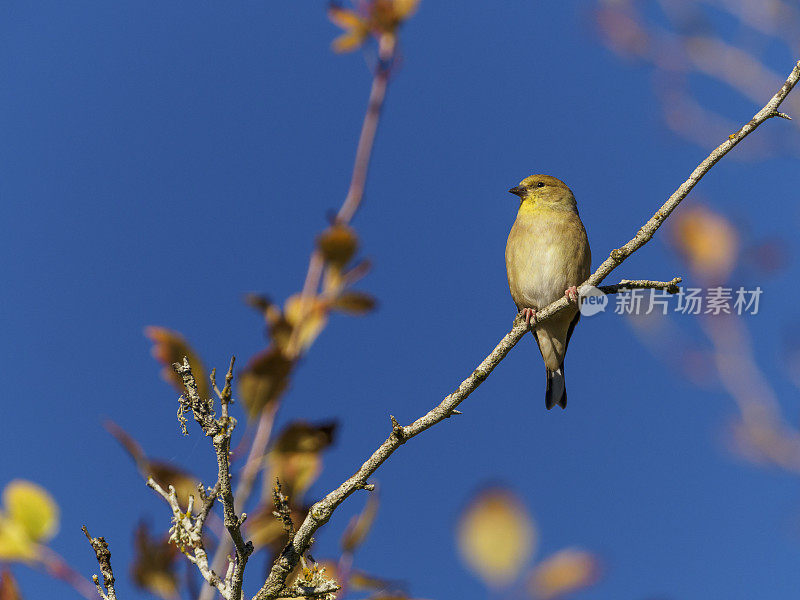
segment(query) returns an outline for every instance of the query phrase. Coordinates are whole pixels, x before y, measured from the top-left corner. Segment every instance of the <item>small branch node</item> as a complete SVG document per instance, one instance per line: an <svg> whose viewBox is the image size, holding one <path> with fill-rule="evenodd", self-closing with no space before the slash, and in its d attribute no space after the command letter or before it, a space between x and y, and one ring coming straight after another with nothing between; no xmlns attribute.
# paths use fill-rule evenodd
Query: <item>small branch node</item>
<svg viewBox="0 0 800 600"><path fill-rule="evenodd" d="M399 423L396 418L392 415L390 415L390 419L392 426L392 433L396 438L402 442L404 442L406 438L405 430Z"/></svg>

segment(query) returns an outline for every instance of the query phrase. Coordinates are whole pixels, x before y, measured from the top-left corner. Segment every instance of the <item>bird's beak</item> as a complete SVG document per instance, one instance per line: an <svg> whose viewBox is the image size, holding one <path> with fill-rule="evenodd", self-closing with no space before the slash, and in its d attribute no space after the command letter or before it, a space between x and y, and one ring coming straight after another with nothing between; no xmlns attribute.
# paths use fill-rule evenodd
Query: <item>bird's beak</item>
<svg viewBox="0 0 800 600"><path fill-rule="evenodd" d="M509 193L522 197L526 189L520 186L516 186L508 190Z"/></svg>

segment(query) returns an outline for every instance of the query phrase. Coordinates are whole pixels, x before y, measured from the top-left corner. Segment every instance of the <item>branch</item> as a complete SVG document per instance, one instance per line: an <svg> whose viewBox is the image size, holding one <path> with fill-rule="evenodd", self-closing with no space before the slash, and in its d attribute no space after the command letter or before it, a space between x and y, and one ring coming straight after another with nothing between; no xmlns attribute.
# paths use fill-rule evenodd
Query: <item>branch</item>
<svg viewBox="0 0 800 600"><path fill-rule="evenodd" d="M182 429L186 433L184 412L190 412L207 437L211 437L217 458L218 478L215 487L207 494L202 486L198 487L203 505L197 517L192 517L194 496L190 496L187 512L182 512L174 489L171 485L167 493L151 477L146 483L166 500L173 512L173 525L170 531L170 540L197 566L205 580L228 600L240 600L245 566L254 549L252 543L244 540L241 530L246 514L237 517L230 475L230 440L237 420L229 416L229 406L232 401L232 384L235 356L231 360L222 391L217 387L215 369L210 375L212 387L220 401L220 418L215 417L213 398L205 399L199 396L197 384L186 357L183 362L173 364L173 368L183 381L184 393L180 398L178 415ZM224 523L235 548L235 559L229 566L225 579L221 580L208 563L208 558L202 542L202 528L216 498L220 499L223 506Z"/></svg>
<svg viewBox="0 0 800 600"><path fill-rule="evenodd" d="M238 600L232 595L231 584L232 571L223 581L209 565L207 555L203 543L202 531L205 521L219 493L219 483L207 493L202 484L198 486L199 496L202 502L200 510L197 516L193 517L195 497L190 495L187 510L184 512L179 505L175 489L171 484L166 492L152 477L147 480L147 486L154 490L167 502L172 512L172 525L169 539L190 561L196 565L202 576L211 588L216 588L226 600Z"/></svg>
<svg viewBox="0 0 800 600"><path fill-rule="evenodd" d="M285 586L286 578L310 546L314 533L329 520L333 512L349 495L367 485L367 480L396 449L407 441L453 414L455 408L477 388L529 330L523 318L518 315L511 330L501 340L495 348L461 384L437 406L408 426L401 426L392 418L392 433L353 476L314 505L292 539L274 564L264 584L252 600L272 600L279 597ZM620 248L613 250L609 256L583 285L596 286L627 258L651 239L657 230L706 173L736 145L766 120L779 115L778 108L800 78L800 60L777 93L753 118L712 152L644 225L630 241ZM569 305L568 298L562 298L537 312L537 322L541 323ZM629 289L633 282L626 282L620 285Z"/></svg>
<svg viewBox="0 0 800 600"><path fill-rule="evenodd" d="M683 280L679 277L676 277L667 282L647 280L621 280L619 284L604 286L597 288L605 294L613 294L633 289L653 289L664 290L671 294L675 294L679 292L678 284Z"/></svg>
<svg viewBox="0 0 800 600"><path fill-rule="evenodd" d="M104 591L100 584L97 574L92 575L92 581L94 582L98 592L103 600L116 600L115 581L111 564L111 554L108 548L108 545L104 537L95 538L90 535L85 525L81 528L90 543L95 553L103 578Z"/></svg>

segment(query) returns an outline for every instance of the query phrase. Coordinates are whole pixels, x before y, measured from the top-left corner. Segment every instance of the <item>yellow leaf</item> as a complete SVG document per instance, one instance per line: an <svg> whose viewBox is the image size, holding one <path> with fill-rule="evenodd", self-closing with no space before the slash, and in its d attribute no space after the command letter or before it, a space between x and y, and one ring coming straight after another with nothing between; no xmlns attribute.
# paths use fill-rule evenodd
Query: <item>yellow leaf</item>
<svg viewBox="0 0 800 600"><path fill-rule="evenodd" d="M4 569L0 575L0 600L23 600L15 580L10 570Z"/></svg>
<svg viewBox="0 0 800 600"><path fill-rule="evenodd" d="M29 538L21 524L6 518L0 514L0 561L29 561L35 559L38 553L36 544Z"/></svg>
<svg viewBox="0 0 800 600"><path fill-rule="evenodd" d="M300 294L296 294L287 299L284 309L285 317L294 330L297 344L301 351L310 347L321 332L327 322L327 308L324 302L315 297L304 297Z"/></svg>
<svg viewBox="0 0 800 600"><path fill-rule="evenodd" d="M343 552L352 552L363 543L373 524L377 514L378 504L378 497L376 491L370 492L365 506L362 512L351 519L342 537L341 545Z"/></svg>
<svg viewBox="0 0 800 600"><path fill-rule="evenodd" d="M394 14L401 20L407 19L409 17L415 12L419 4L419 0L393 0Z"/></svg>
<svg viewBox="0 0 800 600"><path fill-rule="evenodd" d="M333 6L328 8L328 17L334 24L346 30L361 28L366 28L366 24L361 16L354 11L339 7Z"/></svg>
<svg viewBox="0 0 800 600"><path fill-rule="evenodd" d="M172 368L173 363L182 361L184 357L188 359L197 383L198 391L201 398L205 399L210 397L210 385L205 369L201 360L181 334L163 327L149 326L145 328L145 336L153 342L153 346L151 352L154 358L164 366L161 373L163 379L174 386L181 394L184 390L182 380Z"/></svg>
<svg viewBox="0 0 800 600"><path fill-rule="evenodd" d="M533 521L520 501L508 490L500 488L490 488L480 493L470 503L462 515L458 527L458 544L460 552L470 568L488 584L494 586L502 586L514 581L522 568L532 555L536 541L536 532Z"/></svg>
<svg viewBox="0 0 800 600"><path fill-rule="evenodd" d="M5 488L3 494L4 512L6 518L20 525L30 540L34 542L46 542L54 536L59 527L59 508L52 496L44 488L31 482L23 480L16 480L9 483Z"/></svg>
<svg viewBox="0 0 800 600"><path fill-rule="evenodd" d="M529 583L531 592L535 597L544 600L550 600L589 586L596 582L599 574L598 560L591 554L579 549L570 548L558 552L537 565L533 572Z"/></svg>
<svg viewBox="0 0 800 600"><path fill-rule="evenodd" d="M727 218L702 206L696 206L677 214L672 230L672 241L688 263L690 268L696 275L709 283L720 284L725 282L736 264L739 246L738 232Z"/></svg>

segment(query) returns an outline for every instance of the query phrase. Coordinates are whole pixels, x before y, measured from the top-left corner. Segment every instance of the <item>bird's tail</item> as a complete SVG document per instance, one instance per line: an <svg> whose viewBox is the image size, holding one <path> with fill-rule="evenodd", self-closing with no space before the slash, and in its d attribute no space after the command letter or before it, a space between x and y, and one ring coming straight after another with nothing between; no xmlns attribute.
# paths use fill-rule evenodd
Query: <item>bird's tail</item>
<svg viewBox="0 0 800 600"><path fill-rule="evenodd" d="M546 369L546 378L547 382L545 398L546 408L551 410L557 403L562 409L566 408L567 402L567 398L564 373L564 363L556 370Z"/></svg>

